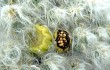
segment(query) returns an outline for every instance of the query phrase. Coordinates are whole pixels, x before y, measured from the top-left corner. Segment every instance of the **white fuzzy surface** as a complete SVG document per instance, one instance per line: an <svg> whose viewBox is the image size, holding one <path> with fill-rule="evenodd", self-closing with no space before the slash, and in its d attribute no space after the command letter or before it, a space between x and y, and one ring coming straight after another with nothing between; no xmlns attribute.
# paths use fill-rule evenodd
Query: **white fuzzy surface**
<svg viewBox="0 0 110 70"><path fill-rule="evenodd" d="M110 1L108 0L0 0L0 70L110 70ZM29 32L32 32L34 35L34 30L32 26L37 23L39 23L47 26L52 34L53 34L55 30L62 29L67 30L73 40L72 41L71 50L68 51L70 52L60 54L56 52L55 51L54 41L53 44L50 50L42 56L40 57L31 53L28 49L27 44L28 36L27 38Z"/></svg>

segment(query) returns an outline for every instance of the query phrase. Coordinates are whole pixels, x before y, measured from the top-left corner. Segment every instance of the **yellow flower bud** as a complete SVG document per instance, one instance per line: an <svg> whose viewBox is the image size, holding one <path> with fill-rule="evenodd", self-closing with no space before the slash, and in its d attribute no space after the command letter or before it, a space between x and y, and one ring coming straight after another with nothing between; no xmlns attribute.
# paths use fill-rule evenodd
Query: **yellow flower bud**
<svg viewBox="0 0 110 70"><path fill-rule="evenodd" d="M36 36L35 37L31 37L33 35L30 36L31 38L31 41L29 41L29 50L30 50L34 53L38 53L36 54L40 55L46 52L47 50L48 52L48 48L49 50L51 43L52 45L52 36L49 30L46 26L37 24L34 26L35 30L35 34Z"/></svg>

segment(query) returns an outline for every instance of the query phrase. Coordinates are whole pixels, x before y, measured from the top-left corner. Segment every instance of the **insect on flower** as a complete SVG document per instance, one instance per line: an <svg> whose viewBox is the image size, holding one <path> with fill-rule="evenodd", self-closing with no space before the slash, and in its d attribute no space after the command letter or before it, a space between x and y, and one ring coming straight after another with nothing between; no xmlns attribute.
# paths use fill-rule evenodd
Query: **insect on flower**
<svg viewBox="0 0 110 70"><path fill-rule="evenodd" d="M66 52L70 49L71 43L71 39L67 31L63 30L59 30L55 33L55 37L56 45L57 45L56 48L57 52L60 52L58 53L62 52Z"/></svg>

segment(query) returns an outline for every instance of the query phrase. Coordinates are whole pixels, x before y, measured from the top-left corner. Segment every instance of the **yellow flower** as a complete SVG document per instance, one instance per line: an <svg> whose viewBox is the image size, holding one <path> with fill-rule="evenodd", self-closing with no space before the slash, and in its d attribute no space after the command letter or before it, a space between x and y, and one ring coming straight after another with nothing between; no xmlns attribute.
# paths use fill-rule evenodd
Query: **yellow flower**
<svg viewBox="0 0 110 70"><path fill-rule="evenodd" d="M37 36L33 37L32 36L30 33L31 40L29 42L29 47L30 45L29 50L31 50L33 52L38 54L39 55L40 55L46 52L47 50L48 52L48 48L49 50L51 43L52 45L52 36L49 30L46 26L37 24L34 26L35 30L35 35Z"/></svg>

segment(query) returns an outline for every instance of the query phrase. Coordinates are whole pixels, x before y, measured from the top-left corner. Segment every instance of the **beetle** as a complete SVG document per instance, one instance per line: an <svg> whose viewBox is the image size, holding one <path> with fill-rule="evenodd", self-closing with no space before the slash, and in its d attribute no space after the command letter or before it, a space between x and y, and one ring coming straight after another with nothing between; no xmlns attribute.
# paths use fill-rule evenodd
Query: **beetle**
<svg viewBox="0 0 110 70"><path fill-rule="evenodd" d="M60 53L63 52L67 52L70 48L72 39L70 38L69 33L65 30L57 30L55 33L54 38L55 36L56 47L56 51Z"/></svg>

